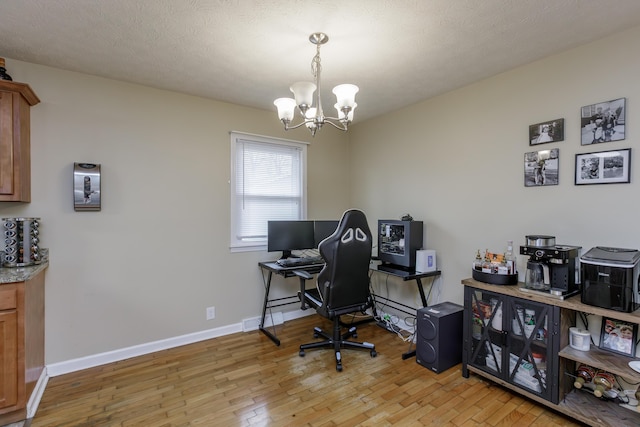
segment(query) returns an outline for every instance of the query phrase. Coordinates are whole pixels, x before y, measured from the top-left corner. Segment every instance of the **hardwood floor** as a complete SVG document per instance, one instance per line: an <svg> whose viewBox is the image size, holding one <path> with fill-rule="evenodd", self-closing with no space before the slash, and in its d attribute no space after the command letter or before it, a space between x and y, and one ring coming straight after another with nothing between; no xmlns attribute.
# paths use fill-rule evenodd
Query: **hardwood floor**
<svg viewBox="0 0 640 427"><path fill-rule="evenodd" d="M313 315L285 323L277 328L282 345L277 347L261 332L239 333L61 376L50 379L35 417L31 421L31 427L56 426L322 426L575 426L580 425L546 408L472 374L469 379L462 378L460 364L438 375L419 365L414 358L402 360L401 355L409 346L397 337L372 323L358 326L358 340L375 343L378 356L372 359L368 351L346 350L342 352L344 371L336 372L333 350L308 350L305 357L298 357L298 344L313 341L312 326L330 327L330 323L319 316Z"/></svg>

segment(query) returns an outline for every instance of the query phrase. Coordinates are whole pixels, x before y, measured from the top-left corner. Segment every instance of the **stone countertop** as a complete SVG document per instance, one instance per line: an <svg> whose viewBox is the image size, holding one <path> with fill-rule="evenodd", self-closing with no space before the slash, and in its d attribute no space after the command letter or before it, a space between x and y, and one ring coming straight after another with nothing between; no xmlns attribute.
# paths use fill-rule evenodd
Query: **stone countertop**
<svg viewBox="0 0 640 427"><path fill-rule="evenodd" d="M34 277L43 270L48 267L48 261L45 261L40 264L26 267L4 267L0 268L0 284L5 284L26 281Z"/></svg>

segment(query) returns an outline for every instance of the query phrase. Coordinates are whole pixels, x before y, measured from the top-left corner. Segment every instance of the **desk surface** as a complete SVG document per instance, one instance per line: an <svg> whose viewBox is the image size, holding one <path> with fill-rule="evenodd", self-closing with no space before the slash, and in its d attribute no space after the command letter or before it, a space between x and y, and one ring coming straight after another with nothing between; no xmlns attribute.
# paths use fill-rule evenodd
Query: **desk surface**
<svg viewBox="0 0 640 427"><path fill-rule="evenodd" d="M438 270L427 272L416 272L415 269L411 270L406 270L401 268L383 264L373 265L370 268L371 270L399 277L406 281L418 279L428 277L439 276L442 271Z"/></svg>

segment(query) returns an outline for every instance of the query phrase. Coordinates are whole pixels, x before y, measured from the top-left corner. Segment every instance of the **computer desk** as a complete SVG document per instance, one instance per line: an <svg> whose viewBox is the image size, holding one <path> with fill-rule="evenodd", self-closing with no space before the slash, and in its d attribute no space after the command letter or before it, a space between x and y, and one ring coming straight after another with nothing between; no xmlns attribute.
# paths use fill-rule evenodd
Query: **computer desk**
<svg viewBox="0 0 640 427"><path fill-rule="evenodd" d="M276 345L280 346L280 341L276 334L275 324L272 324L273 333L264 327L267 310L281 306L299 303L302 310L307 308L304 298L300 298L297 294L273 299L270 296L271 281L274 273L287 278L297 276L299 280L299 291L301 296L304 292L308 278L300 276L295 272L305 272L312 275L320 272L325 264L285 267L273 262L258 262L263 274L263 280L265 291L262 313L259 326L259 330L272 340ZM378 265L372 264L370 268L371 272L385 274L401 278L404 282L414 280L418 289L423 307L428 307L428 298L424 291L423 278L432 278L429 294L433 286L433 281L442 273L438 270L424 273L392 267L382 264ZM384 299L385 303L400 311L411 315L415 315L416 308L401 303L372 293L373 300ZM402 356L403 360L415 356L415 350L406 352ZM373 308L374 317L376 312L374 303ZM407 309L413 310L411 313Z"/></svg>
<svg viewBox="0 0 640 427"><path fill-rule="evenodd" d="M437 270L429 272L416 272L415 269L411 270L384 264L372 264L370 268L372 272L384 274L401 278L404 281L408 281L415 280L415 282L421 298L422 307L428 307L428 298L425 293L424 286L422 282L422 278L431 278L431 285L429 289L429 296L431 293L435 279L441 275L441 271ZM388 305L397 310L407 314L415 316L418 308L409 306L394 300L372 293L374 301L382 299ZM415 349L402 354L402 359L406 359L415 356ZM374 304L374 315L375 313L375 302ZM407 311L409 309L413 311Z"/></svg>
<svg viewBox="0 0 640 427"><path fill-rule="evenodd" d="M300 308L304 311L307 307L304 298L300 298L297 294L274 299L270 298L271 281L274 273L286 278L295 276L299 277L299 291L301 296L305 291L307 277L298 276L297 272L305 272L312 275L319 273L324 266L324 263L310 265L285 267L278 264L275 262L258 262L263 275L263 281L265 288L264 300L261 318L259 326L259 330L269 337L276 345L280 346L280 341L277 337L276 333L275 324L272 324L273 333L265 328L265 319L267 310L277 307L296 303L300 302ZM267 276L265 279L265 272Z"/></svg>

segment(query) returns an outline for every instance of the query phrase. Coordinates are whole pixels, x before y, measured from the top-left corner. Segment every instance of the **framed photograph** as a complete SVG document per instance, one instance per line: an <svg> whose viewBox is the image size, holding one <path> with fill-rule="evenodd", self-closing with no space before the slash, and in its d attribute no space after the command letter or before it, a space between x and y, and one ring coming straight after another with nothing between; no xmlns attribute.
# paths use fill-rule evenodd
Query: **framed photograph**
<svg viewBox="0 0 640 427"><path fill-rule="evenodd" d="M614 100L590 105L582 107L581 112L581 145L588 145L598 143L622 140L625 140L625 128L626 98L621 98Z"/></svg>
<svg viewBox="0 0 640 427"><path fill-rule="evenodd" d="M620 183L630 183L630 165L631 149L615 150L591 153L576 154L575 175L575 185L599 184Z"/></svg>
<svg viewBox="0 0 640 427"><path fill-rule="evenodd" d="M602 322L601 334L599 348L631 357L635 357L636 339L637 339L638 325L629 322L603 317Z"/></svg>
<svg viewBox="0 0 640 427"><path fill-rule="evenodd" d="M555 149L538 151L525 153L524 160L524 181L525 187L540 186L558 185L558 175L559 153L559 149Z"/></svg>
<svg viewBox="0 0 640 427"><path fill-rule="evenodd" d="M564 141L564 118L563 118L553 120L532 125L529 126L529 145L535 145L545 143Z"/></svg>

